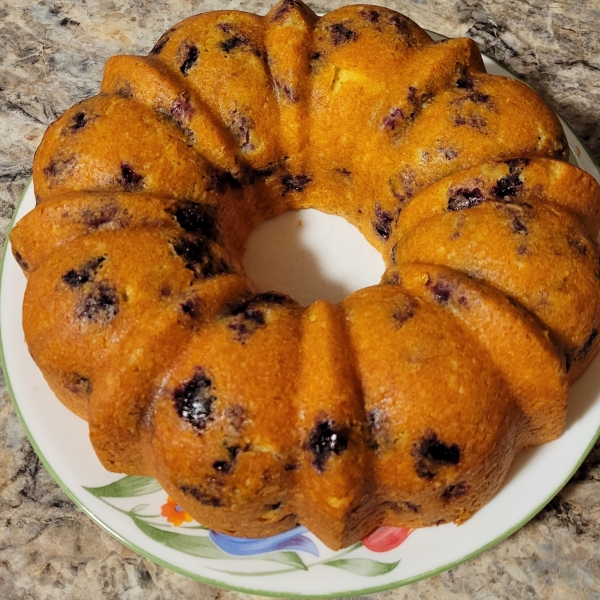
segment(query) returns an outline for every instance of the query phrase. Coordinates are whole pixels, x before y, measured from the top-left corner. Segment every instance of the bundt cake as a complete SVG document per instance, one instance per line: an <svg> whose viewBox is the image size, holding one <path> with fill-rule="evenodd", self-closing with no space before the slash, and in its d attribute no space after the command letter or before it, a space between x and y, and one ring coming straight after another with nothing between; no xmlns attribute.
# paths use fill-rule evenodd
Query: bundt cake
<svg viewBox="0 0 600 600"><path fill-rule="evenodd" d="M434 42L413 21L389 9L366 5L348 6L319 18L299 0L283 0L264 17L229 10L193 16L165 32L147 57L117 56L108 60L100 93L70 108L48 129L33 162L37 207L19 222L10 237L15 256L29 280L24 302L24 329L30 352L59 400L89 423L90 438L103 465L110 471L154 476L180 505L205 526L236 536L263 538L302 523L333 549L348 545L381 525L419 527L466 520L498 490L518 450L559 437L565 421L568 387L599 352L600 268L596 238L600 224L600 188L590 175L566 162L569 148L557 117L531 89L517 81L486 74L477 45L467 38ZM383 254L387 268L380 285L360 290L336 305L321 300L305 308L283 293L258 291L240 266L247 235L258 223L291 209L310 207L345 217Z"/></svg>

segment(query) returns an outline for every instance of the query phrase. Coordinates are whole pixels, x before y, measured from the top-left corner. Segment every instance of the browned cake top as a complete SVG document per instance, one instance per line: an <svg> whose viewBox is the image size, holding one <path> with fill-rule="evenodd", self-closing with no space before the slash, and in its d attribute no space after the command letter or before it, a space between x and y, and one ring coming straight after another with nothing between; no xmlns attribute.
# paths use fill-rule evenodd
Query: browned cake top
<svg viewBox="0 0 600 600"><path fill-rule="evenodd" d="M107 62L101 93L69 109L49 128L36 155L33 175L38 206L17 225L11 237L14 252L29 279L24 306L24 327L30 351L56 395L89 423L92 443L109 470L155 476L175 500L206 526L240 536L268 536L302 522L333 548L352 543L380 524L416 527L466 519L496 492L519 449L558 437L565 420L568 383L580 375L598 351L600 297L597 235L600 222L600 188L589 175L564 161L569 151L558 118L530 88L515 80L486 74L477 46L467 38L435 42L411 20L389 9L364 5L344 7L319 18L298 0L283 0L264 17L231 10L192 16L166 32L147 57L117 56ZM355 225L383 255L387 266L381 285L355 292L338 305L320 301L306 308L276 292L259 293L243 272L241 259L248 234L259 222L302 206L340 215Z"/></svg>

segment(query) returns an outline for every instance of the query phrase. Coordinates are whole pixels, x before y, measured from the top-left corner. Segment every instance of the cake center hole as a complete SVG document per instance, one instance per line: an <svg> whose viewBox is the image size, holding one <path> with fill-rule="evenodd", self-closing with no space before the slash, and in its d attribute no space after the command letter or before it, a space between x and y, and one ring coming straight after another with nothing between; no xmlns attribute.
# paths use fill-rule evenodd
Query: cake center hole
<svg viewBox="0 0 600 600"><path fill-rule="evenodd" d="M326 214L313 209L303 209L285 213L262 223L251 233L243 259L243 265L247 274L261 291L275 291L287 294L306 307L321 298L337 304L355 290L378 284L385 268L384 262L379 252L373 248L356 228L341 217Z"/></svg>

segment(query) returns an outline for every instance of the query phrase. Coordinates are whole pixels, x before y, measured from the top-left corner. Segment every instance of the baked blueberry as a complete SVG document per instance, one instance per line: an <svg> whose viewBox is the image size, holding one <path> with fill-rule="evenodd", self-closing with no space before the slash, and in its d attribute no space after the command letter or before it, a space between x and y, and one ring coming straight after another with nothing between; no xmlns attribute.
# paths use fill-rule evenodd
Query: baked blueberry
<svg viewBox="0 0 600 600"><path fill-rule="evenodd" d="M325 469L325 464L332 454L341 455L348 448L350 433L349 428L336 425L333 418L317 423L311 431L307 442L306 447L314 456L312 463L315 468L319 473L323 473Z"/></svg>
<svg viewBox="0 0 600 600"><path fill-rule="evenodd" d="M80 300L76 309L76 316L82 320L100 324L107 324L113 321L119 312L119 298L115 288L108 281L100 281L102 282L92 284L91 288Z"/></svg>
<svg viewBox="0 0 600 600"><path fill-rule="evenodd" d="M197 367L194 374L190 379L183 382L177 387L173 395L173 400L174 406L180 418L188 422L198 431L202 431L206 426L208 422L212 420L212 405L217 399L214 393L212 380L206 374L202 368Z"/></svg>
<svg viewBox="0 0 600 600"><path fill-rule="evenodd" d="M451 190L451 196L448 201L447 210L450 211L456 211L471 208L484 202L485 198L483 194L479 188L475 188L471 189L463 187L457 189Z"/></svg>
<svg viewBox="0 0 600 600"><path fill-rule="evenodd" d="M197 240L183 237L172 243L174 249L177 255L180 256L185 263L185 267L194 272L195 276L202 279L230 273L232 272L228 264L214 253L209 243L203 239Z"/></svg>
<svg viewBox="0 0 600 600"><path fill-rule="evenodd" d="M335 46L341 45L351 41L358 39L358 34L354 31L350 30L345 24L341 23L337 23L332 25L329 29L332 43Z"/></svg>
<svg viewBox="0 0 600 600"><path fill-rule="evenodd" d="M194 45L187 42L181 52L183 57L183 61L180 66L180 72L185 76L187 76L189 71L196 63L198 59L199 55L198 48Z"/></svg>
<svg viewBox="0 0 600 600"><path fill-rule="evenodd" d="M117 179L118 183L125 188L129 190L138 188L143 180L143 175L138 173L127 163L121 163L121 175Z"/></svg>
<svg viewBox="0 0 600 600"><path fill-rule="evenodd" d="M199 233L207 238L215 240L218 236L218 230L213 207L211 207L190 201L184 201L179 204L175 212L176 220L183 229L189 232L195 233Z"/></svg>
<svg viewBox="0 0 600 600"><path fill-rule="evenodd" d="M87 262L80 269L72 269L65 273L62 277L63 282L72 288L77 288L90 281L91 281L96 273L102 265L105 260L105 256L101 256Z"/></svg>
<svg viewBox="0 0 600 600"><path fill-rule="evenodd" d="M311 179L308 175L304 174L293 175L289 174L282 177L281 181L283 188L282 196L286 196L288 193L293 191L302 192L311 181Z"/></svg>
<svg viewBox="0 0 600 600"><path fill-rule="evenodd" d="M378 235L380 237L384 240L389 239L391 233L394 216L389 211L385 211L377 202L375 205L375 220L373 223L373 227Z"/></svg>
<svg viewBox="0 0 600 600"><path fill-rule="evenodd" d="M419 477L427 479L434 479L437 471L441 467L449 465L457 465L460 461L460 450L457 444L449 444L439 439L435 432L430 431L417 442L414 446L411 454L415 459L415 471Z"/></svg>

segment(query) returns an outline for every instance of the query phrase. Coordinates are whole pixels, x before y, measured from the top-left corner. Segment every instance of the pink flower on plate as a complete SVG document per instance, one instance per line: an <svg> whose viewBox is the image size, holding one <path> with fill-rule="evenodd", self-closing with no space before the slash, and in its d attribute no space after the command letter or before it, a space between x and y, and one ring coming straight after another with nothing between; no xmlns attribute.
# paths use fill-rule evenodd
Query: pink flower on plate
<svg viewBox="0 0 600 600"><path fill-rule="evenodd" d="M386 552L395 548L403 543L413 530L409 528L380 527L362 539L363 545L368 549L374 552Z"/></svg>

